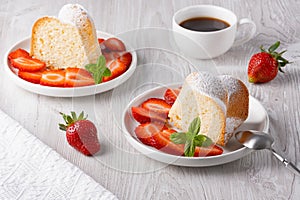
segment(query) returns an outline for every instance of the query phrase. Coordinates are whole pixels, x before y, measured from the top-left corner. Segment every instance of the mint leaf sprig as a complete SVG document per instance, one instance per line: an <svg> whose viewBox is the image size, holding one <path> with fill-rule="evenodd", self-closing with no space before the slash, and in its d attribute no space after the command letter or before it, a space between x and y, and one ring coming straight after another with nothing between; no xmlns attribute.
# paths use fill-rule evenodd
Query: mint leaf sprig
<svg viewBox="0 0 300 200"><path fill-rule="evenodd" d="M200 117L196 117L191 123L189 127L187 132L177 132L170 135L170 139L173 143L178 144L185 144L184 149L184 155L188 157L193 157L194 155L196 146L201 147L206 147L210 146L213 142L210 138L202 134L198 134L200 130L201 122Z"/></svg>
<svg viewBox="0 0 300 200"><path fill-rule="evenodd" d="M111 72L109 68L106 67L106 60L104 56L102 55L100 55L98 59L96 64L87 64L85 67L85 69L89 71L92 75L94 79L96 85L102 82L102 78L105 77L111 76Z"/></svg>

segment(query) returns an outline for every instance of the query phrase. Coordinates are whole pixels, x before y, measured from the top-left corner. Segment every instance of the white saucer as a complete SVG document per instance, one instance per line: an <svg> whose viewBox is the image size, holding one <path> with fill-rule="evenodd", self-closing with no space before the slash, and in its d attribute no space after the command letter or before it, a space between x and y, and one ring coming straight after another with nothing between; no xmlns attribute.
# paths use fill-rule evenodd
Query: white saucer
<svg viewBox="0 0 300 200"><path fill-rule="evenodd" d="M138 125L138 124L132 116L131 113L131 107L140 105L144 101L149 98L157 97L158 98L163 98L164 93L167 88L177 88L183 84L175 84L164 87L159 87L149 90L138 96L129 103L125 109L123 113L122 120L122 128L124 131L125 136L129 143L137 150L146 156L158 161L172 165L184 166L197 167L201 167L218 165L234 161L243 157L253 151L243 146L236 141L234 137L230 139L229 143L226 146L222 155L207 157L190 157L176 156L162 152L156 149L149 146L145 145L138 140L135 135L134 130ZM247 119L241 126L238 130L258 130L268 132L269 126L269 118L266 111L259 101L250 95L249 108L249 115Z"/></svg>
<svg viewBox="0 0 300 200"><path fill-rule="evenodd" d="M134 72L136 68L137 62L137 56L135 51L131 51L130 47L126 45L127 50L132 54L132 61L130 66L128 70L120 76L110 81L96 85L88 86L81 87L69 88L49 87L31 83L20 78L13 72L8 62L7 58L9 53L19 48L22 48L29 51L31 38L29 37L18 42L9 49L5 55L4 60L5 71L12 81L16 84L22 88L31 92L43 95L57 97L76 97L92 95L104 92L112 89L118 86L127 80ZM97 31L98 38L103 38L105 39L111 37L116 37L112 35L104 32Z"/></svg>

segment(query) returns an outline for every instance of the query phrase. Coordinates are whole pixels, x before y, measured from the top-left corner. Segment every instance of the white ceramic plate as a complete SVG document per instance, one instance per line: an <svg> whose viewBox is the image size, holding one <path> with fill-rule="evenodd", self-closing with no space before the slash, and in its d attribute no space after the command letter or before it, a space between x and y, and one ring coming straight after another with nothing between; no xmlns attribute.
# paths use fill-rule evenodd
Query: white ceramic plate
<svg viewBox="0 0 300 200"><path fill-rule="evenodd" d="M144 101L149 98L156 97L163 98L164 93L167 88L178 88L182 84L175 84L170 86L162 87L158 87L145 92L135 98L128 104L123 113L122 120L122 127L124 131L125 136L129 143L137 150L143 154L155 160L168 164L181 166L200 167L211 166L218 165L230 162L241 158L253 151L243 146L236 141L234 137L230 139L229 143L226 146L222 155L207 157L190 157L176 156L162 152L144 144L139 141L136 137L134 130L138 125L138 124L132 116L131 113L131 107L140 105ZM249 115L246 121L240 126L239 130L258 130L268 132L269 126L269 119L266 111L259 101L250 95L249 108Z"/></svg>
<svg viewBox="0 0 300 200"><path fill-rule="evenodd" d="M70 88L64 88L44 86L38 84L34 84L24 80L18 77L12 70L8 62L7 58L9 53L19 48L22 48L29 51L31 38L29 37L18 42L9 49L5 55L4 60L5 70L10 79L16 84L22 88L31 92L43 95L57 97L75 97L92 95L110 90L118 86L127 80L134 72L136 68L137 63L137 59L136 52L132 51L129 46L126 45L127 50L132 54L132 61L130 66L128 70L120 76L110 81L96 85L80 87ZM105 39L111 37L116 37L112 35L104 32L97 31L98 38L103 38Z"/></svg>

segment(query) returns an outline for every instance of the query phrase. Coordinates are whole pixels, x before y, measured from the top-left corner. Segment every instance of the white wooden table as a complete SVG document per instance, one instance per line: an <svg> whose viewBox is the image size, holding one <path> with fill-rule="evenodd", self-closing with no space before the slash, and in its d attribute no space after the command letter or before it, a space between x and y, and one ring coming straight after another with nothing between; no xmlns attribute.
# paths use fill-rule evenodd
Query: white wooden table
<svg viewBox="0 0 300 200"><path fill-rule="evenodd" d="M182 81L187 74L194 70L206 70L222 74L230 74L239 78L246 83L251 94L261 102L267 111L270 118L270 134L274 136L277 148L283 151L296 165L300 166L300 114L299 102L300 98L300 64L299 60L300 38L300 2L295 0L283 1L276 0L262 1L257 0L249 1L236 0L186 1L172 0L135 1L80 0L74 1L83 5L94 19L95 25L98 30L118 35L124 39L136 36L135 40L130 40L138 55L138 64L136 72L130 80L116 89L98 95L76 98L59 98L43 96L28 92L20 88L7 78L2 65L0 69L0 108L41 140L77 166L121 199L300 199L300 177L294 176L266 151L255 152L239 160L221 166L198 168L190 168L165 165L139 154L126 140L121 129L121 114L124 107L138 92L157 85ZM233 48L225 54L213 60L202 61L185 58L170 50L173 46L167 42L171 27L171 19L174 12L183 7L202 3L219 5L230 9L236 13L239 18L249 17L257 24L257 33L254 39L242 46ZM56 15L63 5L72 2L63 0L34 1L13 0L0 2L0 56L2 60L6 50L16 42L30 35L32 23L39 17L46 15ZM83 156L68 145L64 134L58 130L58 123L63 122L59 112L69 112L73 110L78 111L84 110L97 123L102 147L102 153L93 158ZM247 64L252 54L258 52L261 44L268 46L278 40L282 41L282 47L288 49L287 55L294 63L285 68L285 74L279 74L275 80L266 84L255 85L247 83Z"/></svg>

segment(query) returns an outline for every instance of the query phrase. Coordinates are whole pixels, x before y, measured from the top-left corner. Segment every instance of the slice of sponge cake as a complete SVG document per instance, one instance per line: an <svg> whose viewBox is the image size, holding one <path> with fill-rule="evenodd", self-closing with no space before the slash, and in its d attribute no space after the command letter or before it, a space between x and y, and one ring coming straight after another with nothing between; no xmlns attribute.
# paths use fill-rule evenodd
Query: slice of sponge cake
<svg viewBox="0 0 300 200"><path fill-rule="evenodd" d="M32 29L31 45L30 54L34 57L45 62L48 67L60 68L75 67L82 68L87 64L96 62L101 53L97 38L96 32L93 21L84 8L77 4L67 4L61 8L58 18L54 17L42 17L35 22Z"/></svg>
<svg viewBox="0 0 300 200"><path fill-rule="evenodd" d="M180 92L169 113L170 121L178 128L183 131L187 131L189 126L193 119L199 116L201 121L200 133L208 136L216 143L225 147L226 144L232 136L234 131L245 121L248 115L249 99L249 93L247 88L242 81L233 77L227 75L217 76L204 72L195 72L187 76Z"/></svg>
<svg viewBox="0 0 300 200"><path fill-rule="evenodd" d="M206 135L211 138L214 142L218 142L219 144L224 145L224 137L226 125L226 114L227 92L223 85L222 81L217 77L209 73L201 72L197 73L192 73L186 78L181 90L169 113L170 121L174 123L175 126L183 131L187 131L189 126L193 119L199 116L201 121L200 133Z"/></svg>

